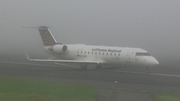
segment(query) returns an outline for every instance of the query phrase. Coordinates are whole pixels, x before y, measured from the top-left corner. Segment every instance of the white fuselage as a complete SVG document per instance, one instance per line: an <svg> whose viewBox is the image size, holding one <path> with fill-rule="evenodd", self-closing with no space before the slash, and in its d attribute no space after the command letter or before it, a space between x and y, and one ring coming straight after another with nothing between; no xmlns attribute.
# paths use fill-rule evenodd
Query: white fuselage
<svg viewBox="0 0 180 101"><path fill-rule="evenodd" d="M122 65L138 65L147 66L151 66L159 64L159 63L153 56L149 55L149 54L146 50L138 48L119 47L101 46L88 45L78 44L68 44L64 45L60 44L56 44L56 45L49 47L45 47L46 52L56 57L67 60L71 60L88 61L97 61L97 64L99 64L98 61L103 61L103 64Z"/></svg>

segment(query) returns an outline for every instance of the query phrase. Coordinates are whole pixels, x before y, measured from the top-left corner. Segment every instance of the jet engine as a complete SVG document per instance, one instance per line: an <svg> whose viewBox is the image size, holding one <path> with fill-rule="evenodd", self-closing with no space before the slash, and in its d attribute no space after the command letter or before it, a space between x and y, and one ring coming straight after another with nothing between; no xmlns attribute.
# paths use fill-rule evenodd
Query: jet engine
<svg viewBox="0 0 180 101"><path fill-rule="evenodd" d="M60 54L69 52L68 51L68 47L65 45L55 45L51 48L54 53L59 53Z"/></svg>

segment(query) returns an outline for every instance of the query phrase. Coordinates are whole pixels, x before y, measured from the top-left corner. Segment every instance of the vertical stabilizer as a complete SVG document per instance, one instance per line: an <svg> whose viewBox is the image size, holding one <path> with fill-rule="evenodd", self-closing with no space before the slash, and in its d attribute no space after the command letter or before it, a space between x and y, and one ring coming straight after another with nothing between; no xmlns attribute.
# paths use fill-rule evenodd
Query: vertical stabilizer
<svg viewBox="0 0 180 101"><path fill-rule="evenodd" d="M43 42L44 46L51 46L56 44L57 42L52 34L49 29L50 28L45 26L42 26L38 27L39 32Z"/></svg>

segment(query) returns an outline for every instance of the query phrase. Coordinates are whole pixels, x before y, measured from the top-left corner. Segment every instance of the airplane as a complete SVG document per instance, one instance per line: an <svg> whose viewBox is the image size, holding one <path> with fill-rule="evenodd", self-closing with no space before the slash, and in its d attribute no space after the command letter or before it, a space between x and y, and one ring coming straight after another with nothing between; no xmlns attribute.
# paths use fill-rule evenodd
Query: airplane
<svg viewBox="0 0 180 101"><path fill-rule="evenodd" d="M38 29L43 42L45 51L49 54L59 59L54 60L44 59L32 59L26 54L25 54L27 59L31 61L51 62L70 63L74 63L79 64L82 68L86 69L89 64L95 64L96 66L96 68L100 68L105 65L112 65L127 66L125 65L132 66L146 66L148 70L148 67L158 65L159 63L158 61L145 50L140 48L118 47L112 46L101 46L95 45L75 44L70 44L58 43L51 32L48 26L39 26L39 27L35 27Z"/></svg>

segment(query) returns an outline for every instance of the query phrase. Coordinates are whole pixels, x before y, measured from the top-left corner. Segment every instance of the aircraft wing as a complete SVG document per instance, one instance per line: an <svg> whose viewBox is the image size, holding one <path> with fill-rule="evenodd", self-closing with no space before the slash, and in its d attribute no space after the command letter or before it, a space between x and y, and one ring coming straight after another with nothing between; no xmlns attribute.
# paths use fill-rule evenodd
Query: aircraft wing
<svg viewBox="0 0 180 101"><path fill-rule="evenodd" d="M94 64L98 64L105 63L105 61L98 61L84 60L85 61L79 60L56 60L42 59L32 59L26 54L28 53L25 53L27 60L41 62L55 62L68 63L83 63Z"/></svg>

